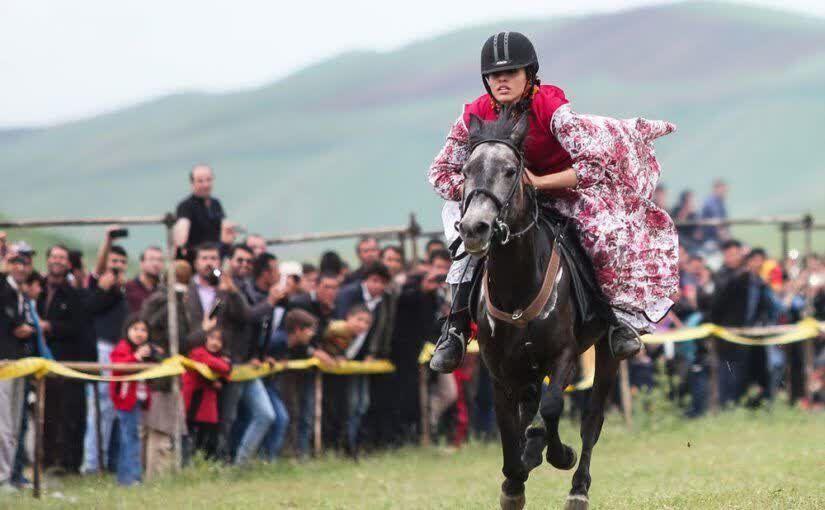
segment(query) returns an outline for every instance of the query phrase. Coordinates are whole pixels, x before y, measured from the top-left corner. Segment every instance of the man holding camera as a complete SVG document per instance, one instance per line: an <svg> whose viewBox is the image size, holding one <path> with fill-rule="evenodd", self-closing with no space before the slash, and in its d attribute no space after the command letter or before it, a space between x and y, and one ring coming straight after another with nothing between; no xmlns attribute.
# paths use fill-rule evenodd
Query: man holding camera
<svg viewBox="0 0 825 510"><path fill-rule="evenodd" d="M221 272L220 247L215 243L203 243L193 250L195 275L190 284L186 300L186 307L194 331L188 337L197 341L189 344L188 351L205 341L205 331L216 325L223 333L223 353L228 356L233 364L240 364L247 361L250 350L246 325L250 312L244 300L229 274ZM219 427L219 456L231 461L229 448L231 430L236 416L239 397L243 392L245 382L226 384L220 393L221 421Z"/></svg>
<svg viewBox="0 0 825 510"><path fill-rule="evenodd" d="M107 230L98 252L95 270L88 278L88 306L94 322L98 363L108 364L115 345L123 335L123 324L129 312L125 289L126 283L125 273L128 261L127 253L123 247L113 244L114 239L125 237L127 232L117 226L110 226ZM108 448L116 413L108 391L108 383L98 383L98 396L100 415L102 452L97 451L98 442L96 422L96 406L92 384L87 385L87 419L84 443L84 461L82 471L86 473L95 473L101 466L106 468Z"/></svg>

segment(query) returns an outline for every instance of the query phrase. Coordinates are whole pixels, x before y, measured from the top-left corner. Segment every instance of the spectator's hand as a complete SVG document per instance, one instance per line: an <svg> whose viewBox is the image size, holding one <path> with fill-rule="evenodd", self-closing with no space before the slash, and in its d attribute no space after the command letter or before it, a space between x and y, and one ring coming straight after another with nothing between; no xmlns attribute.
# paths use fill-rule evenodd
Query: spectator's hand
<svg viewBox="0 0 825 510"><path fill-rule="evenodd" d="M233 222L227 221L222 222L220 239L223 244L231 245L234 244L237 237L237 234L235 230L236 225Z"/></svg>
<svg viewBox="0 0 825 510"><path fill-rule="evenodd" d="M153 346L155 353L156 353L160 355L164 355L166 354L165 350L161 347L156 345Z"/></svg>
<svg viewBox="0 0 825 510"><path fill-rule="evenodd" d="M203 318L201 325L203 331L208 331L214 328L217 324L217 317L211 318L207 316Z"/></svg>
<svg viewBox="0 0 825 510"><path fill-rule="evenodd" d="M319 359L322 365L330 367L336 366L339 363L326 352L321 349L317 349L313 352L313 356Z"/></svg>
<svg viewBox="0 0 825 510"><path fill-rule="evenodd" d="M47 334L52 332L52 327L50 321L42 320L41 319L40 324L41 329L44 334Z"/></svg>
<svg viewBox="0 0 825 510"><path fill-rule="evenodd" d="M120 225L114 224L113 225L109 225L106 229L106 238L111 240L111 233L122 228Z"/></svg>
<svg viewBox="0 0 825 510"><path fill-rule="evenodd" d="M137 347L134 354L135 358L141 361L151 356L152 351L151 347L147 342Z"/></svg>
<svg viewBox="0 0 825 510"><path fill-rule="evenodd" d="M217 390L221 390L223 386L223 384L220 380L216 380L211 382L212 387Z"/></svg>
<svg viewBox="0 0 825 510"><path fill-rule="evenodd" d="M364 362L368 362L367 363L375 361L375 359L376 359L374 355L369 355L365 357Z"/></svg>
<svg viewBox="0 0 825 510"><path fill-rule="evenodd" d="M262 363L260 359L256 358L253 358L249 360L249 364L254 367L257 368L261 367L262 365Z"/></svg>
<svg viewBox="0 0 825 510"><path fill-rule="evenodd" d="M218 286L218 290L224 291L230 293L238 293L238 290L231 278L227 272L222 272L221 278Z"/></svg>
<svg viewBox="0 0 825 510"><path fill-rule="evenodd" d="M283 299L287 296L287 290L285 286L278 284L279 285L274 285L270 288L268 293L267 300L270 305L274 306Z"/></svg>
<svg viewBox="0 0 825 510"><path fill-rule="evenodd" d="M105 291L109 291L118 281L119 277L110 271L106 271L105 273L98 278L98 287Z"/></svg>
<svg viewBox="0 0 825 510"><path fill-rule="evenodd" d="M13 335L19 339L24 339L29 337L36 332L35 328L28 324L22 324L13 330Z"/></svg>
<svg viewBox="0 0 825 510"><path fill-rule="evenodd" d="M421 291L425 293L430 293L435 291L442 287L445 280L444 278L447 274L431 271L426 274L422 280L421 285Z"/></svg>

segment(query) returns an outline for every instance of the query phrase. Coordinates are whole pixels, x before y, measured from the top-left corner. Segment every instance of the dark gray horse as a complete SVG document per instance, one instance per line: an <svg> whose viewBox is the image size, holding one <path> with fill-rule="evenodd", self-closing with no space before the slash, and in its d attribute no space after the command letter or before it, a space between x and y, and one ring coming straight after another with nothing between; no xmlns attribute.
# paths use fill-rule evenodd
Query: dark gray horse
<svg viewBox="0 0 825 510"><path fill-rule="evenodd" d="M486 257L486 273L477 313L481 353L493 379L495 409L502 442L504 480L500 501L503 510L522 509L525 503L525 485L530 470L541 464L545 446L547 461L555 468L569 470L577 463L575 450L561 441L557 427L563 410L563 390L572 380L578 356L592 345L596 345L596 371L591 400L581 425L582 451L565 509L587 509L591 478L589 472L592 451L602 427L606 400L616 376L618 363L610 354L606 339L608 324L601 318L581 319L572 291L569 263L552 248L555 240L547 230L536 226L540 213L536 195L532 188L522 184L524 170L522 147L528 124L526 115L514 121L505 109L494 123L471 117L470 128L471 153L463 170L465 177L462 219L457 226L467 252L476 257ZM552 378L549 387L542 395L542 381L548 375Z"/></svg>

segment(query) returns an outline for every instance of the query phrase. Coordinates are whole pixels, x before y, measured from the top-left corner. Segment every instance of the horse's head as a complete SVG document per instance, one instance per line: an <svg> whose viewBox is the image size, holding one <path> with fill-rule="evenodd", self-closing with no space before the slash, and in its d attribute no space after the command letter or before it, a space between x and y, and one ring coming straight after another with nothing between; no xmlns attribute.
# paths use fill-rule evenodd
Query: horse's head
<svg viewBox="0 0 825 510"><path fill-rule="evenodd" d="M528 130L528 120L526 115L522 115L515 121L505 107L496 121L484 121L474 115L470 115L469 137L472 152L462 170L464 175L463 215L457 226L467 252L476 257L485 255L497 236L505 243L509 235L509 227L517 225L523 213L524 195L521 183L523 168L522 146Z"/></svg>

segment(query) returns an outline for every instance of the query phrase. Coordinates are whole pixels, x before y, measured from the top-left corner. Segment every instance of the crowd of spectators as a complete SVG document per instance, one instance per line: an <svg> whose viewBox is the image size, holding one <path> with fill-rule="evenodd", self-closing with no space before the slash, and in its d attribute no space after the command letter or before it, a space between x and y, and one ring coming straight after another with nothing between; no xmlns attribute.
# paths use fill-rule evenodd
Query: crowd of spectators
<svg viewBox="0 0 825 510"><path fill-rule="evenodd" d="M182 377L182 401L174 398L170 379L96 384L62 377L48 377L46 387L44 463L49 474L113 472L125 486L163 476L175 463L174 438L176 416L184 426L186 460L196 455L241 466L257 459L273 461L284 455L303 460L311 455L314 435L320 433L324 446L356 459L363 451L418 442L423 421L434 437L456 446L472 433L483 438L495 437L490 377L475 355L453 374L428 373L428 414L422 418L419 389L419 353L437 331L437 318L449 308L445 279L452 260L442 240L429 240L422 260L407 260L403 247L364 237L356 243L357 266L352 269L336 251L326 251L318 261L289 268L267 249L266 240L257 234L239 238L240 229L228 219L221 203L213 194L214 172L202 164L190 172L192 194L178 204L175 240L174 281L166 281L165 251L153 245L140 251L136 276L127 278L130 255L117 241L129 233L118 226L107 228L93 266L88 271L81 254L57 243L46 251L44 273L34 270L35 252L24 242L12 244L0 232L0 252L4 265L0 286L0 360L36 356L57 360L132 363L159 361L169 355L168 285L174 288L181 353L208 366L221 378L214 382L191 370ZM825 319L825 267L817 257L769 259L763 249L743 247L724 227L680 226L681 300L661 325L662 329L710 321L725 326L750 326L794 322L810 310ZM745 400L752 406L774 398L779 387L786 387L794 400L804 394L800 345L752 348L718 342L721 401L731 404ZM686 402L686 414L696 417L706 411L708 399L709 339L647 349L630 362L633 386L646 389L657 382L651 375L654 361L661 356L674 379L672 398ZM26 379L0 380L0 483L5 490L26 485L28 407ZM397 370L381 375L324 375L320 404L312 371L288 371L248 381L228 380L232 366L271 364L314 358L327 367L347 361L391 360ZM679 220L725 217L725 183L718 182L700 212L690 191L682 193L672 215ZM323 409L321 431L313 427L317 404ZM666 190L658 189L655 199L666 206ZM713 268L716 252L722 254L722 264ZM752 382L759 392L748 393Z"/></svg>

